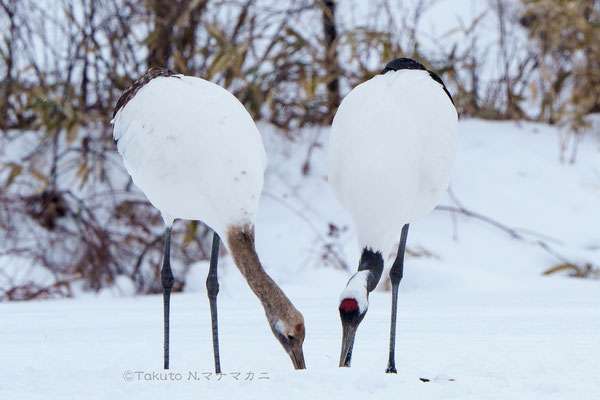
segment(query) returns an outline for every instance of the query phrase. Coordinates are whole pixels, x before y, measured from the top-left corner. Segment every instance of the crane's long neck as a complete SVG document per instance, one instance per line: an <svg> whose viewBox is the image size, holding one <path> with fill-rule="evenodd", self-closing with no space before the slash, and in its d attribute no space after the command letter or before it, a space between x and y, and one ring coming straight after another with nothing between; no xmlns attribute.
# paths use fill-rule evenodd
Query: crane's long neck
<svg viewBox="0 0 600 400"><path fill-rule="evenodd" d="M358 271L351 277L341 295L340 299L343 303L343 299L354 299L357 303L360 313L366 312L368 305L368 294L375 289L382 275L384 263L381 252L365 248L364 247L359 264Z"/></svg>
<svg viewBox="0 0 600 400"><path fill-rule="evenodd" d="M264 270L256 253L254 239L254 227L250 225L242 226L229 226L227 230L227 243L233 259L236 265L246 280L252 290L256 295L262 304L268 319L270 320L282 315L289 315L293 310L297 312L292 304L280 288Z"/></svg>
<svg viewBox="0 0 600 400"><path fill-rule="evenodd" d="M377 285L381 277L383 271L384 263L383 257L381 252L370 249L364 248L361 256L359 264L358 271L369 271L370 273L366 275L366 287L368 292L373 291Z"/></svg>

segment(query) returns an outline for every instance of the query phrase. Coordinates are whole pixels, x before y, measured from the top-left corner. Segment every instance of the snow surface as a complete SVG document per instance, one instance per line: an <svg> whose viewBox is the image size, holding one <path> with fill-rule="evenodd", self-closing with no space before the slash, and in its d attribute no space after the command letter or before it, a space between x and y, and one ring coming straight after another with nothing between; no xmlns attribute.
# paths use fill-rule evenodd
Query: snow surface
<svg viewBox="0 0 600 400"><path fill-rule="evenodd" d="M159 380L162 366L162 296L117 297L110 291L75 299L0 304L0 399L178 399L197 398L298 399L313 398L500 399L600 399L600 281L540 275L561 261L536 243L540 240L574 263L600 265L600 241L598 234L600 187L600 149L596 138L588 137L582 142L575 165L558 162L560 131L540 124L468 120L460 122L457 156L450 188L463 207L499 221L523 236L521 241L484 221L440 210L411 225L404 278L400 285L396 361L398 375L385 375L389 329L390 293L376 289L369 297L369 311L357 332L351 369L338 368L341 328L337 307L340 293L357 266L359 256L351 220L335 200L325 178L328 130L305 130L296 143L288 143L271 126L259 125L269 159L257 224L257 250L266 269L304 315L307 334L304 346L307 370L297 372L269 330L261 306L227 256L221 258L219 306L222 378L202 375L213 371L209 309L203 283L208 269L206 263L195 264L184 292L171 295L171 372L181 374L181 380ZM303 176L300 169L307 158L311 160L308 176ZM448 197L442 204L455 206ZM346 263L350 270L335 269Z"/></svg>

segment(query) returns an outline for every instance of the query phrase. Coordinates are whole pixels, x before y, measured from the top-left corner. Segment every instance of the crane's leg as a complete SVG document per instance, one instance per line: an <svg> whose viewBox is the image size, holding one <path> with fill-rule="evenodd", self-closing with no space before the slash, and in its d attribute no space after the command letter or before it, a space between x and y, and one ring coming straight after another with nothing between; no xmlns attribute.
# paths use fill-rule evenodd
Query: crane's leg
<svg viewBox="0 0 600 400"><path fill-rule="evenodd" d="M409 224L403 225L397 256L390 270L390 278L392 286L392 300L391 321L390 334L389 357L386 373L397 373L395 366L395 347L396 325L397 301L399 284L403 276L403 263Z"/></svg>
<svg viewBox="0 0 600 400"><path fill-rule="evenodd" d="M217 272L217 268L220 245L220 238L216 232L214 232L212 246L209 271L206 283L207 290L210 306L212 329L213 347L215 367L215 373L221 373L220 362L218 336L217 302L217 295L219 291L219 286Z"/></svg>
<svg viewBox="0 0 600 400"><path fill-rule="evenodd" d="M164 369L169 369L169 321L170 299L171 291L174 283L174 279L170 264L170 254L171 236L172 226L168 226L165 235L165 242L163 263L161 273L161 279L163 291L164 321Z"/></svg>

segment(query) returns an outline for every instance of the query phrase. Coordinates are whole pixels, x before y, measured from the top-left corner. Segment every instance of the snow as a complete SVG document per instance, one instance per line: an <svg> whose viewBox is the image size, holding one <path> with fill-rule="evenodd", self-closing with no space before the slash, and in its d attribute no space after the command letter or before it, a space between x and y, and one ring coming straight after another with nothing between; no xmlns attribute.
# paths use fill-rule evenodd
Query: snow
<svg viewBox="0 0 600 400"><path fill-rule="evenodd" d="M600 281L541 275L543 271L561 262L537 243L541 240L572 262L600 265L600 246L598 235L600 184L600 151L596 137L584 137L574 165L559 162L559 130L541 124L468 120L460 121L458 150L451 183L452 192L464 207L500 222L524 236L521 241L484 221L439 209L410 226L404 277L400 285L396 357L397 375L386 375L391 293L377 289L369 295L369 311L358 329L351 368L337 368L342 332L337 309L340 293L357 267L359 254L351 219L337 203L326 181L328 129L307 129L291 144L269 125L260 125L269 160L257 221L257 251L266 269L303 314L306 325L304 348L307 370L297 372L271 332L259 303L227 255L220 260L219 328L223 377L203 376L213 371L209 306L203 285L207 269L206 262L193 267L195 281L185 292L171 295L171 372L181 374L181 380L157 381L162 371L162 297L104 293L73 299L0 304L0 399L29 399L181 398L270 398L302 399L307 397L357 399L393 397L427 399L594 399L600 397ZM311 148L309 176L300 172ZM447 196L441 204L455 206ZM335 269L346 263L350 270Z"/></svg>

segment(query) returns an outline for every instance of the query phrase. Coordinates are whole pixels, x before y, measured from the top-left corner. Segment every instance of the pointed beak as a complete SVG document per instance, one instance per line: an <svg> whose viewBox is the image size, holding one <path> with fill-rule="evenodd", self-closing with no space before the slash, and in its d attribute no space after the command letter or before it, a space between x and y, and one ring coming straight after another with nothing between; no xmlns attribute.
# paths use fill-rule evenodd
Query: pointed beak
<svg viewBox="0 0 600 400"><path fill-rule="evenodd" d="M353 346L358 325L358 324L355 325L350 323L342 322L343 331L341 352L340 357L339 367L350 367Z"/></svg>
<svg viewBox="0 0 600 400"><path fill-rule="evenodd" d="M292 347L289 353L289 355L296 370L302 369L306 369L305 361L303 355L302 344L300 344L297 346Z"/></svg>

